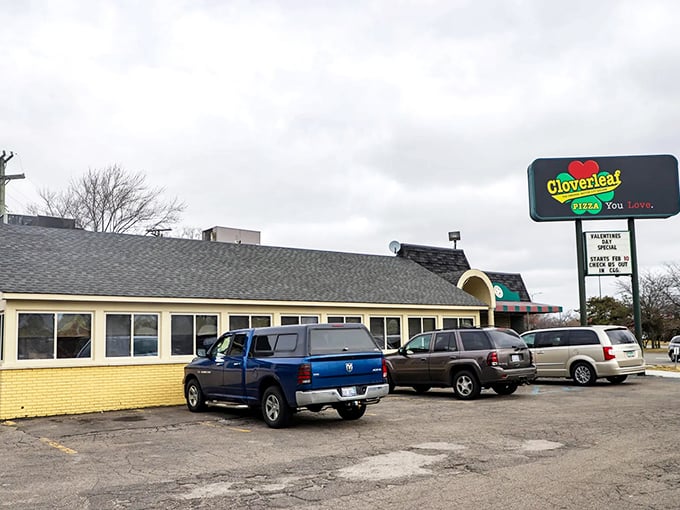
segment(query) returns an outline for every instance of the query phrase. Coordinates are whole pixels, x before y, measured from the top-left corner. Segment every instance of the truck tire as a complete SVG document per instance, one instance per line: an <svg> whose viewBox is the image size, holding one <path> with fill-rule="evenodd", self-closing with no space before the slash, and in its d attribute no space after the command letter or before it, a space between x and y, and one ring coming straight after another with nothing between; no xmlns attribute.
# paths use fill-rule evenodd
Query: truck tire
<svg viewBox="0 0 680 510"><path fill-rule="evenodd" d="M283 428L287 426L289 422L292 413L281 390L278 386L269 386L264 392L261 403L262 416L265 423L272 428Z"/></svg>
<svg viewBox="0 0 680 510"><path fill-rule="evenodd" d="M188 409L192 412L199 412L205 410L205 398L202 392L200 385L197 380L192 378L186 383L185 390L185 396Z"/></svg>
<svg viewBox="0 0 680 510"><path fill-rule="evenodd" d="M345 404L338 404L336 409L341 418L345 420L356 420L362 417L366 410L366 404L359 402L349 402Z"/></svg>

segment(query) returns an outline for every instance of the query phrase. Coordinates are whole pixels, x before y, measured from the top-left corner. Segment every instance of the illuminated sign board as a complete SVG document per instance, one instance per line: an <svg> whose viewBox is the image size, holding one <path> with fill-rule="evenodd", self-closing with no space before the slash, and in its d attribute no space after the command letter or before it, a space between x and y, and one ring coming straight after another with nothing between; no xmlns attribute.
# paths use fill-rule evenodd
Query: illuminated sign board
<svg viewBox="0 0 680 510"><path fill-rule="evenodd" d="M586 254L586 276L619 275L628 275L632 274L632 268L630 238L630 233L627 231L619 231L615 232L588 232L584 233Z"/></svg>
<svg viewBox="0 0 680 510"><path fill-rule="evenodd" d="M535 221L553 221L585 219L665 218L680 213L680 193L677 159L671 155L587 157L537 159L528 168L530 215Z"/></svg>

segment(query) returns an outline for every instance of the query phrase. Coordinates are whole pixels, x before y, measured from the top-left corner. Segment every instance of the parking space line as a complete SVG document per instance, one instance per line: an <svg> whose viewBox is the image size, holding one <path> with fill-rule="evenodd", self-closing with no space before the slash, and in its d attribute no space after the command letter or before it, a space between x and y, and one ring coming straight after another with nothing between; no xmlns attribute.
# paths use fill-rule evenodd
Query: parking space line
<svg viewBox="0 0 680 510"><path fill-rule="evenodd" d="M237 432L248 433L253 432L249 429L246 429L234 427L228 427L230 426L224 427L220 422L206 421L202 421L204 422L199 422L200 425L217 428L226 428Z"/></svg>
<svg viewBox="0 0 680 510"><path fill-rule="evenodd" d="M42 437L44 438L40 438L40 441L60 451L67 454L77 454L77 451L67 447L59 443L48 438Z"/></svg>

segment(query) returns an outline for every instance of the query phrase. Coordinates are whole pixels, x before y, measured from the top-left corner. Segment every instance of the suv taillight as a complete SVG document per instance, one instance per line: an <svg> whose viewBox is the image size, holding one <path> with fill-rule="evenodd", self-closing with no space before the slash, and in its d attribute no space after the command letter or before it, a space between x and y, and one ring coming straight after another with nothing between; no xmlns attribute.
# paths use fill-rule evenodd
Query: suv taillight
<svg viewBox="0 0 680 510"><path fill-rule="evenodd" d="M611 346L603 346L604 361L605 360L606 361L614 359L616 357L613 351L613 347Z"/></svg>
<svg viewBox="0 0 680 510"><path fill-rule="evenodd" d="M387 367L385 358L383 358L382 361L382 374L383 380L385 380L386 381L388 377Z"/></svg>
<svg viewBox="0 0 680 510"><path fill-rule="evenodd" d="M297 380L298 385L305 384L309 384L312 382L312 378L311 365L306 363L299 366Z"/></svg>
<svg viewBox="0 0 680 510"><path fill-rule="evenodd" d="M498 364L498 355L496 351L491 351L487 356L487 364L490 366L497 366Z"/></svg>

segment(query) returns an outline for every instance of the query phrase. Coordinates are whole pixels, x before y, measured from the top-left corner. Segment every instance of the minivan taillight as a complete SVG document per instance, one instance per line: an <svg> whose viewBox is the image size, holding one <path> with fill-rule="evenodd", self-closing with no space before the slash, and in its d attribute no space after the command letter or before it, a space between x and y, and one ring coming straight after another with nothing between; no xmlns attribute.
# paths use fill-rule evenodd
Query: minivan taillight
<svg viewBox="0 0 680 510"><path fill-rule="evenodd" d="M498 364L498 353L495 351L491 351L487 356L487 364L490 366L497 366Z"/></svg>
<svg viewBox="0 0 680 510"><path fill-rule="evenodd" d="M383 380L387 380L388 376L386 361L384 357L382 359L382 374Z"/></svg>
<svg viewBox="0 0 680 510"><path fill-rule="evenodd" d="M603 346L604 361L605 360L606 361L614 359L616 357L613 351L613 347L611 346Z"/></svg>
<svg viewBox="0 0 680 510"><path fill-rule="evenodd" d="M309 384L312 382L312 378L311 365L307 363L299 365L297 380L298 385L305 384Z"/></svg>

